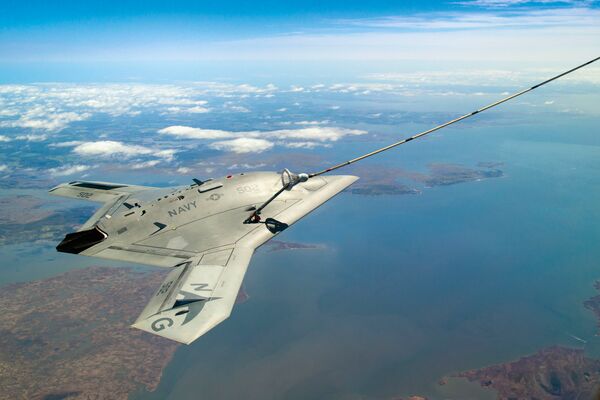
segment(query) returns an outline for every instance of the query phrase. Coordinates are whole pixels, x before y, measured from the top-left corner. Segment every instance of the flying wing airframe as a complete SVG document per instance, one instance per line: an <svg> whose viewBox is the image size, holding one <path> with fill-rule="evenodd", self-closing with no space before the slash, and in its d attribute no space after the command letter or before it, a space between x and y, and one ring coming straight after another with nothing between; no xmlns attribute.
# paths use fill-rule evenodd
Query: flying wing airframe
<svg viewBox="0 0 600 400"><path fill-rule="evenodd" d="M280 173L254 172L231 175L217 180L197 181L188 186L166 189L101 182L75 181L57 186L49 192L54 195L99 202L104 204L78 231L67 235L56 249L63 252L170 268L169 273L133 326L158 335L184 343L190 343L229 316L233 307L248 265L255 249L353 183L357 178L353 176L334 176L320 177L292 187L268 205L269 217L260 223L245 223L248 214L282 185Z"/></svg>

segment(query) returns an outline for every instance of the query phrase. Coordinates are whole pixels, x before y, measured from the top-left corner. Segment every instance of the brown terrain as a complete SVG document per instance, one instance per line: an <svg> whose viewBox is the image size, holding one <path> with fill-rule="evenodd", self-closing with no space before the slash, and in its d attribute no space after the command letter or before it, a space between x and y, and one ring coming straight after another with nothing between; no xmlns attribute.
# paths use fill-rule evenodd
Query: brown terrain
<svg viewBox="0 0 600 400"><path fill-rule="evenodd" d="M100 267L94 267L68 272L49 279L5 286L0 292L0 306L3 311L0 316L0 399L127 399L130 393L140 389L151 391L157 387L164 368L170 361L177 347L175 343L134 329L129 327L164 278L164 271L140 272L132 269Z"/></svg>
<svg viewBox="0 0 600 400"><path fill-rule="evenodd" d="M600 383L600 361L586 357L583 350L555 346L543 349L532 355L521 358L515 361L460 373L456 376L478 382L483 386L489 386L497 392L499 400L524 399L551 400L562 399L560 400L593 399Z"/></svg>
<svg viewBox="0 0 600 400"><path fill-rule="evenodd" d="M48 217L54 213L50 210L43 208L44 202L40 199L30 195L16 195L14 196L10 196L0 197L0 224L25 224L34 222Z"/></svg>
<svg viewBox="0 0 600 400"><path fill-rule="evenodd" d="M500 170L495 168L484 167L481 169L475 169L453 164L431 164L429 167L429 173L422 180L423 183L430 187L451 185L465 182L474 181L490 178L502 177L504 173ZM494 164L483 163L479 163L479 166L486 165L492 165Z"/></svg>
<svg viewBox="0 0 600 400"><path fill-rule="evenodd" d="M587 357L583 349L576 349L556 346L541 349L535 354L523 357L518 360L460 373L456 375L492 388L496 391L499 400L534 399L541 400L600 399L600 360ZM600 328L600 294L584 302L585 307L593 311L598 319ZM595 288L600 291L600 281L596 281Z"/></svg>
<svg viewBox="0 0 600 400"><path fill-rule="evenodd" d="M598 330L600 335L600 294L591 298L584 302L585 307L593 312L597 318L598 322ZM596 290L600 291L600 281L596 281L594 285L596 289Z"/></svg>
<svg viewBox="0 0 600 400"><path fill-rule="evenodd" d="M499 168L503 163L485 162L479 162L476 169L454 164L429 164L427 173L423 173L408 171L398 168L393 168L384 166L368 165L353 168L351 172L361 178L345 191L359 195L393 195L416 194L421 193L421 189L413 186L430 187L445 186L484 179L502 177L503 173Z"/></svg>

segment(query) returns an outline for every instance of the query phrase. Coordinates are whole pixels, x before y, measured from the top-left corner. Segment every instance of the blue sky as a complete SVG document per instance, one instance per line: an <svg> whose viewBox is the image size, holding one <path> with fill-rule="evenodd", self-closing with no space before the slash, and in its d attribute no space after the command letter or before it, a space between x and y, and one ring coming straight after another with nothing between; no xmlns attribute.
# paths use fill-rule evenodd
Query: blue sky
<svg viewBox="0 0 600 400"><path fill-rule="evenodd" d="M336 77L354 77L372 73L388 73L437 68L449 70L468 67L478 69L506 68L510 69L539 68L554 64L559 68L597 56L600 51L600 9L597 1L460 0L452 1L263 1L259 2L155 1L40 1L28 2L5 0L0 6L0 77L1 82L115 80L189 80L210 79L289 80L301 76L305 79L332 79Z"/></svg>

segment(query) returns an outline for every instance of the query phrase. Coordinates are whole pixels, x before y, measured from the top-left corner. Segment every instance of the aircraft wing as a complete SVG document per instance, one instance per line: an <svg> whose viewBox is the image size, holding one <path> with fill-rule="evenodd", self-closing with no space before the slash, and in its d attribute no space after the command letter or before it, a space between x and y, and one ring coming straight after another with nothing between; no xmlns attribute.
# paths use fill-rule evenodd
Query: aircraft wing
<svg viewBox="0 0 600 400"><path fill-rule="evenodd" d="M190 343L230 316L247 268L254 250L248 247L239 246L234 248L221 250L221 259L225 260L223 265L214 264L214 256L194 258L180 264L173 268L136 321L132 326L145 331L186 344Z"/></svg>
<svg viewBox="0 0 600 400"><path fill-rule="evenodd" d="M58 196L104 203L113 202L121 196L128 196L134 193L157 188L151 187L104 182L86 181L72 181L74 182L65 183L55 187L49 191L50 194Z"/></svg>
<svg viewBox="0 0 600 400"><path fill-rule="evenodd" d="M126 202L132 195L151 190L156 190L157 188L152 187L115 183L92 181L74 181L62 184L50 189L49 194L64 197L101 203L103 204L81 227L79 230L86 230L95 225L98 220L105 215L109 215Z"/></svg>

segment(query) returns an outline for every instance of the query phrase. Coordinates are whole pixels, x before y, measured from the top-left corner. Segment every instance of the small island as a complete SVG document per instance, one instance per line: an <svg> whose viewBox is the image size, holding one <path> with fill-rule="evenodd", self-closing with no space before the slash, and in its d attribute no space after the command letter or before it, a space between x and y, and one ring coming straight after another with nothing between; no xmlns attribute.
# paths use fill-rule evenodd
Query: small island
<svg viewBox="0 0 600 400"><path fill-rule="evenodd" d="M467 182L485 179L503 177L503 173L500 169L486 167L483 169L476 169L454 164L431 164L429 167L429 174L425 176L422 182L427 186L431 187L452 185ZM496 165L492 163L483 163L484 165ZM479 167L483 164L479 162Z"/></svg>
<svg viewBox="0 0 600 400"><path fill-rule="evenodd" d="M266 245L269 252L281 251L290 250L301 250L320 249L324 249L325 247L324 245L316 244L299 243L274 240L270 240Z"/></svg>
<svg viewBox="0 0 600 400"><path fill-rule="evenodd" d="M502 177L504 173L498 168L504 164L496 162L479 162L476 169L456 164L438 163L429 165L427 173L408 171L393 167L371 165L356 167L351 172L361 177L358 181L345 191L356 195L366 195L370 196L420 194L424 188L429 188L439 186L446 186L486 179Z"/></svg>

